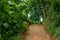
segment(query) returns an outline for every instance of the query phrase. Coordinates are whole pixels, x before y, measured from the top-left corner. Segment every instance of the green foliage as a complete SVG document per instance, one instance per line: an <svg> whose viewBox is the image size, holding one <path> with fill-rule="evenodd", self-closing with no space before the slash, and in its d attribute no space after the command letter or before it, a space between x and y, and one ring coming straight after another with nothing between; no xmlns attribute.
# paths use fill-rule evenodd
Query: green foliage
<svg viewBox="0 0 60 40"><path fill-rule="evenodd" d="M39 3L40 5L40 1L38 0L33 1L35 0L1 0L0 3L0 24L1 22L0 27L0 31L1 29L0 34L3 40L9 40L11 36L12 37L17 35L17 33L19 33L24 32L26 29L29 23L29 21L32 23L40 23L40 15L42 15L42 11L39 9L41 9ZM29 19L28 16L29 12L31 15L31 17ZM27 21L28 21L28 22L27 23Z"/></svg>
<svg viewBox="0 0 60 40"><path fill-rule="evenodd" d="M40 24L41 22L41 18L43 18L44 19L44 17L46 18L45 19L44 21L47 23L47 28L49 31L50 32L54 35L60 39L60 31L59 33L60 27L60 0L0 0L0 33L1 37L0 35L0 40L20 40L17 38L18 39L13 39L17 37L14 37L19 33L24 32L26 29L29 23L34 24ZM45 13L45 16L43 11L44 9ZM43 7L42 8L42 6L43 6Z"/></svg>
<svg viewBox="0 0 60 40"><path fill-rule="evenodd" d="M27 4L22 2L18 4L14 2L16 1L14 0L1 0L0 3L1 7L0 5L0 31L1 29L0 34L3 40L9 40L11 36L12 37L17 35L17 33L19 33L24 32L26 29L28 25L27 22L24 21L27 19L26 9L27 10L27 5L26 7ZM22 13L24 12L25 14ZM26 11L24 11L24 10L25 10ZM27 12L27 13L28 13L29 12Z"/></svg>
<svg viewBox="0 0 60 40"><path fill-rule="evenodd" d="M46 11L46 13L47 17L46 22L48 26L47 28L51 33L53 35L56 37L58 37L60 40L60 34L59 36L60 31L59 33L60 25L60 15L59 17L60 13L60 7L59 9L60 4L60 0L50 0L49 3L50 1L50 6L48 11Z"/></svg>

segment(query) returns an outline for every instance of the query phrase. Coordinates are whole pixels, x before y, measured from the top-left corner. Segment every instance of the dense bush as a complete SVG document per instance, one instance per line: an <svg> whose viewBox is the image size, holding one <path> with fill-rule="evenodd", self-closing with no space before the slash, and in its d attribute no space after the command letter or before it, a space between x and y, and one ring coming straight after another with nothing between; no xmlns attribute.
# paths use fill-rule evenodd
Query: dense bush
<svg viewBox="0 0 60 40"><path fill-rule="evenodd" d="M46 22L48 27L47 28L51 34L58 38L59 38L59 40L60 40L60 32L59 33L60 29L60 10L59 5L60 7L60 1L58 0L50 0L49 3L50 1L50 6L48 11L46 12L47 16Z"/></svg>
<svg viewBox="0 0 60 40"><path fill-rule="evenodd" d="M26 4L22 2L18 4L17 3L16 4L14 0L10 0L10 1L9 0L7 1L7 0L2 0L0 1L0 34L3 40L9 40L10 37L15 36L17 35L17 33L24 32L24 30L26 30L27 26L28 25L27 22L24 20L27 19L27 14L23 14L23 12L26 12L26 9L27 7L26 7ZM21 7L23 7L21 8ZM23 11L23 12L22 11Z"/></svg>

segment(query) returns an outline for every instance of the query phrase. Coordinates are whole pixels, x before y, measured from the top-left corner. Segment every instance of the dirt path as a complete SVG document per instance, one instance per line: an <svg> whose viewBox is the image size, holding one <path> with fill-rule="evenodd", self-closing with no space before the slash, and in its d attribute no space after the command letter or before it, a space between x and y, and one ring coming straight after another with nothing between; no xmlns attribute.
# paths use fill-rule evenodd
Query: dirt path
<svg viewBox="0 0 60 40"><path fill-rule="evenodd" d="M44 26L42 25L32 24L34 25L30 25L27 30L25 37L25 40L52 40L51 36L48 34Z"/></svg>

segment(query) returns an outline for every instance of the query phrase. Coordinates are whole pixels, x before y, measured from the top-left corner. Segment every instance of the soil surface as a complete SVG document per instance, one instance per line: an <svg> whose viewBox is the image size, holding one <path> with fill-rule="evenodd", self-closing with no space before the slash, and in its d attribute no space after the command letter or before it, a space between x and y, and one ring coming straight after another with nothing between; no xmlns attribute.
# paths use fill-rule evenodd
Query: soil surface
<svg viewBox="0 0 60 40"><path fill-rule="evenodd" d="M44 25L40 25L35 24L31 25L30 25L27 30L26 33L25 38L24 36L25 40L52 40L52 38L48 32L47 31Z"/></svg>

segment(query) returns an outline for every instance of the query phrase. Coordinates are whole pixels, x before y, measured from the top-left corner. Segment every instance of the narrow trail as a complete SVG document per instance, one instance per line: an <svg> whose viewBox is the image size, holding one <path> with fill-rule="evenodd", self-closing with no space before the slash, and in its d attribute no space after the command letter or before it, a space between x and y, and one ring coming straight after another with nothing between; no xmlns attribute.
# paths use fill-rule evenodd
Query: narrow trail
<svg viewBox="0 0 60 40"><path fill-rule="evenodd" d="M30 25L27 30L26 33L25 38L24 36L25 40L52 40L51 36L49 34L44 26L45 25L41 25L33 24L34 25Z"/></svg>

